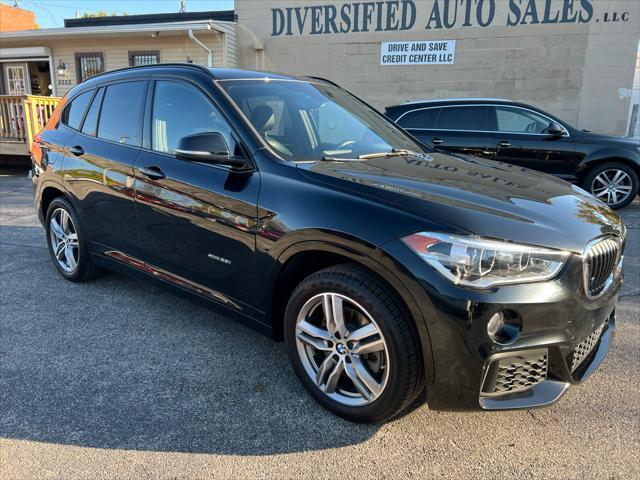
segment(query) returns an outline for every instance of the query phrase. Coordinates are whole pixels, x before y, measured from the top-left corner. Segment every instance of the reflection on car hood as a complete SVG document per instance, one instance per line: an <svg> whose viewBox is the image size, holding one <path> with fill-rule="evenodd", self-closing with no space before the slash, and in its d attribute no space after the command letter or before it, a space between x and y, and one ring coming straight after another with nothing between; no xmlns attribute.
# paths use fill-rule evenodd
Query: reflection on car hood
<svg viewBox="0 0 640 480"><path fill-rule="evenodd" d="M621 232L621 222L618 216L606 206L582 190L562 180L521 167L472 157L439 153L344 162L322 161L309 164L301 164L299 168L317 181L332 183L337 188L348 189L411 214L483 236L581 252L589 241L604 234Z"/></svg>

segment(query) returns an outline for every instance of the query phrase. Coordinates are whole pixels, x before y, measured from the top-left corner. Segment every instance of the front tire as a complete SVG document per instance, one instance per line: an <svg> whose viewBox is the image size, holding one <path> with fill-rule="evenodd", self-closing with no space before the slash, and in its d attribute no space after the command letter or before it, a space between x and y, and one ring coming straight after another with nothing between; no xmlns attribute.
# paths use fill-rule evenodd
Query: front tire
<svg viewBox="0 0 640 480"><path fill-rule="evenodd" d="M622 163L616 162L610 162L597 166L588 172L583 181L582 187L597 198L604 202L612 209L619 209L624 207L633 201L638 194L639 186L638 176L632 168Z"/></svg>
<svg viewBox="0 0 640 480"><path fill-rule="evenodd" d="M328 268L311 275L301 282L290 297L285 315L285 340L289 357L295 372L303 385L320 404L337 415L355 422L378 422L387 420L398 414L414 400L423 386L423 371L420 348L412 321L399 300L379 279L355 265L345 264Z"/></svg>
<svg viewBox="0 0 640 480"><path fill-rule="evenodd" d="M47 243L50 255L54 265L60 274L69 281L82 282L98 277L102 272L94 263L90 256L86 241L79 218L69 201L62 196L53 200L47 210L46 221Z"/></svg>

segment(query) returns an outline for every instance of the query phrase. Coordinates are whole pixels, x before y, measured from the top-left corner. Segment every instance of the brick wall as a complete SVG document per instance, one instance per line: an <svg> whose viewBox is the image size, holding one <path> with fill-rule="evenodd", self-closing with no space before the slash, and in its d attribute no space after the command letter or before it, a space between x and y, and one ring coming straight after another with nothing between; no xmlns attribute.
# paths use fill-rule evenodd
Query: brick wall
<svg viewBox="0 0 640 480"><path fill-rule="evenodd" d="M16 8L0 3L0 32L24 30L36 29L35 14L29 11Z"/></svg>

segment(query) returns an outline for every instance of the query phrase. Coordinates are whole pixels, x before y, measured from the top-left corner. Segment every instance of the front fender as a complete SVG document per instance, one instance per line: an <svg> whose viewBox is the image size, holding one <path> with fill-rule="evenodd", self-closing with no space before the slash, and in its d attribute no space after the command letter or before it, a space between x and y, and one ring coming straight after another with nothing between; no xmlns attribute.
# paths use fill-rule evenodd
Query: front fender
<svg viewBox="0 0 640 480"><path fill-rule="evenodd" d="M584 158L578 167L579 176L582 176L596 164L605 161L622 161L633 166L636 172L640 175L640 152L634 152L630 149L618 148L602 148L591 153Z"/></svg>
<svg viewBox="0 0 640 480"><path fill-rule="evenodd" d="M429 385L434 379L432 346L424 314L425 310L429 310L429 305L422 305L423 297L419 302L415 294L414 288L419 288L419 284L403 266L392 258L385 252L366 242L341 233L322 231L314 231L319 237L309 239L310 231L302 231L295 234L296 238L306 238L281 249L271 272L269 282L271 292L277 284L280 273L287 262L299 254L306 252L319 252L336 254L365 267L386 282L400 297L406 306L414 322L421 344L426 380Z"/></svg>

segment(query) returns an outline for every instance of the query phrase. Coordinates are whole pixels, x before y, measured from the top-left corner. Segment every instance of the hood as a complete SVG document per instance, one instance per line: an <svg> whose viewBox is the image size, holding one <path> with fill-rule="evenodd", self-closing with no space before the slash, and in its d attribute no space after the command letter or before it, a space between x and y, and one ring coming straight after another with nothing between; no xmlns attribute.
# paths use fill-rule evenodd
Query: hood
<svg viewBox="0 0 640 480"><path fill-rule="evenodd" d="M589 241L601 235L622 232L621 220L611 209L581 189L554 177L517 166L471 157L438 153L426 153L413 156L391 157L359 161L322 161L299 165L300 170L316 181L332 184L333 188L349 189L357 194L393 207L403 213L423 218L426 225L434 222L481 236L561 249L581 253Z"/></svg>

